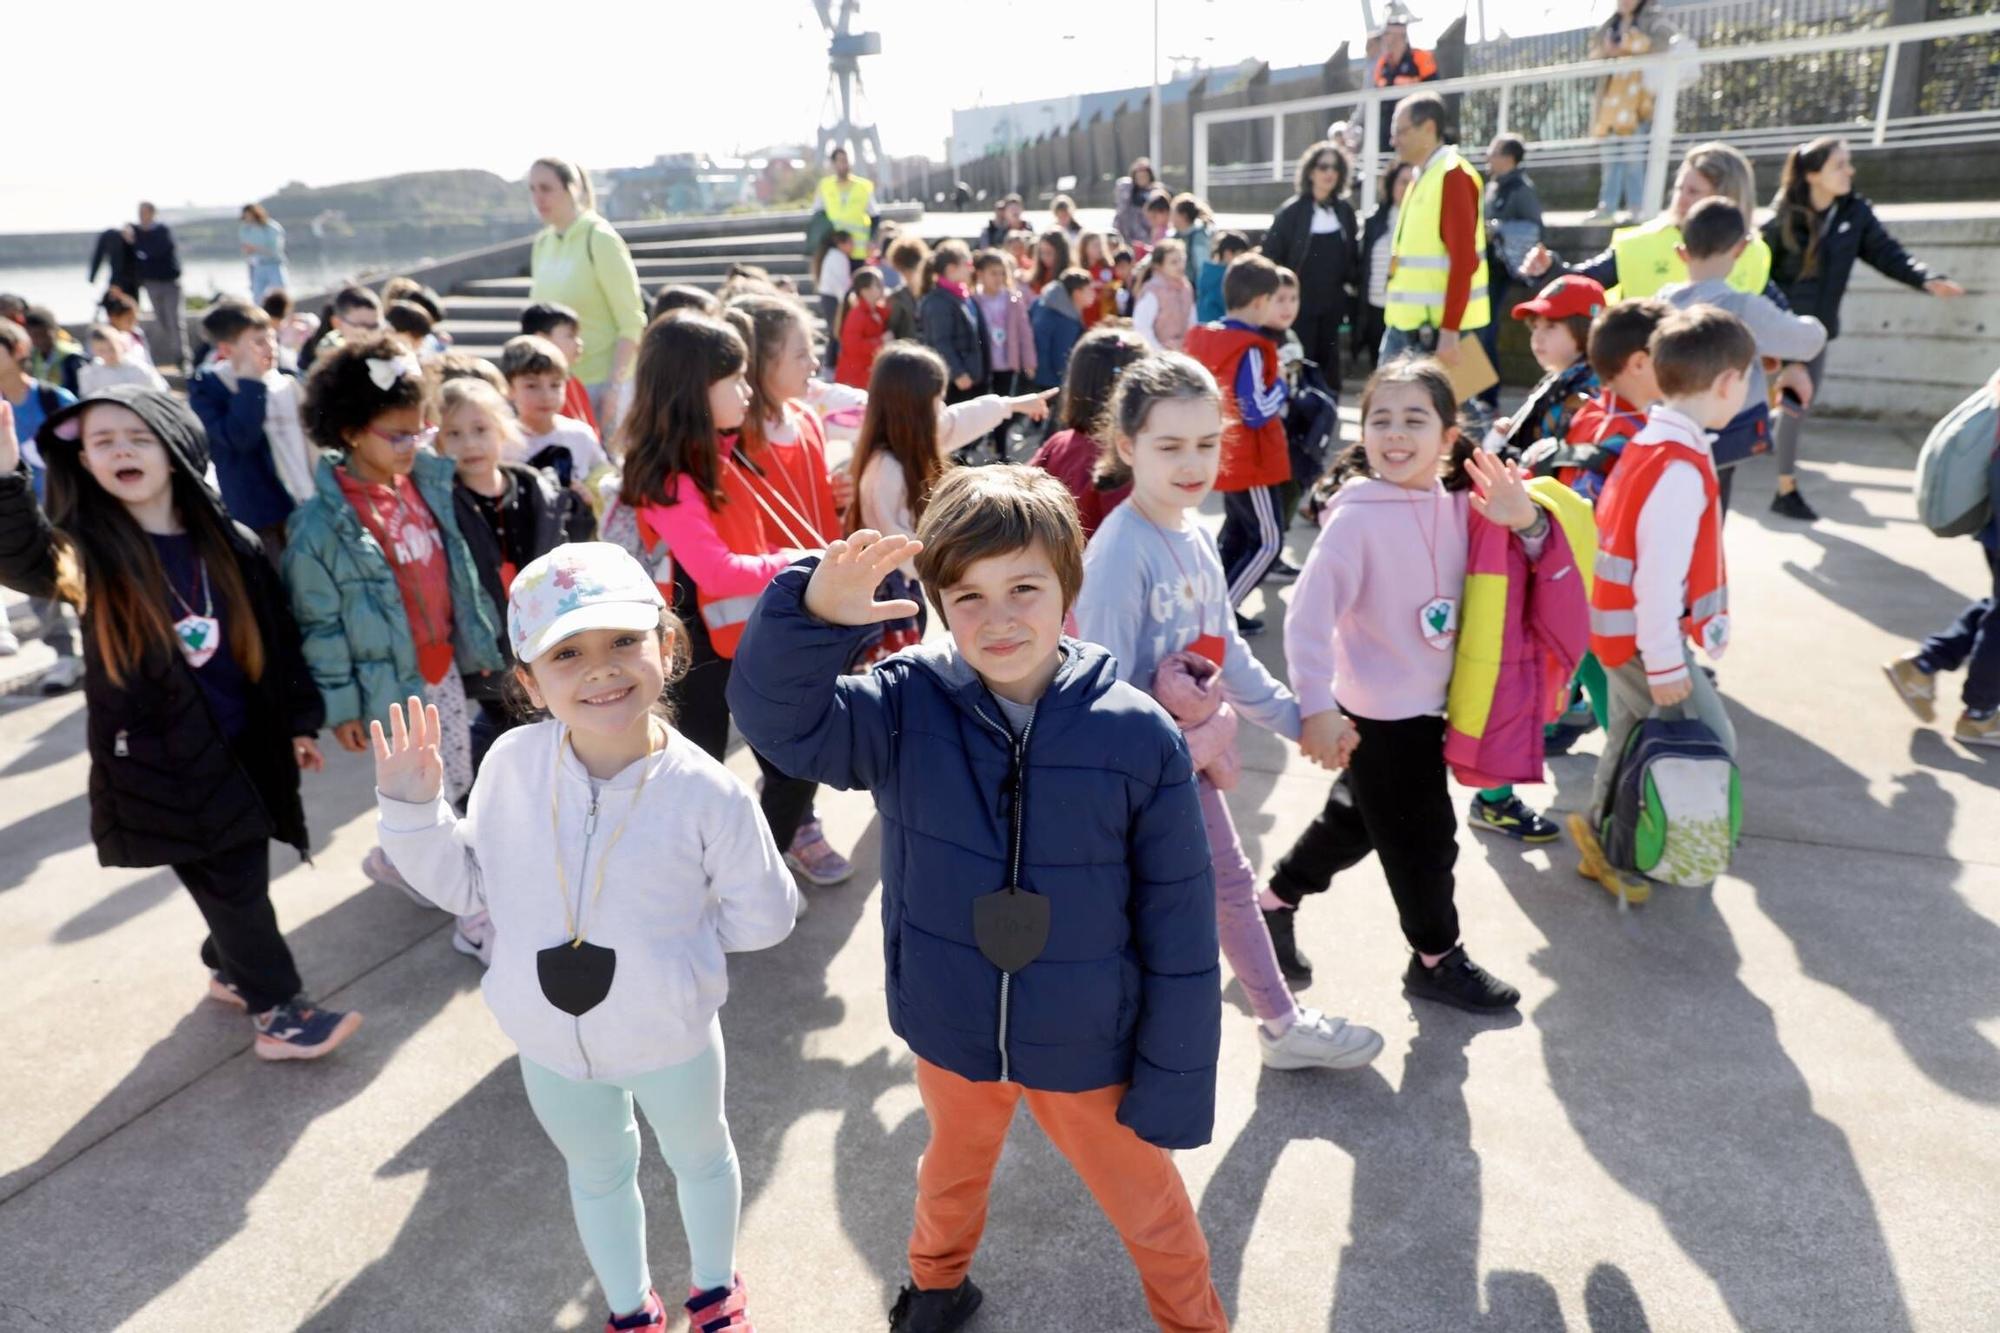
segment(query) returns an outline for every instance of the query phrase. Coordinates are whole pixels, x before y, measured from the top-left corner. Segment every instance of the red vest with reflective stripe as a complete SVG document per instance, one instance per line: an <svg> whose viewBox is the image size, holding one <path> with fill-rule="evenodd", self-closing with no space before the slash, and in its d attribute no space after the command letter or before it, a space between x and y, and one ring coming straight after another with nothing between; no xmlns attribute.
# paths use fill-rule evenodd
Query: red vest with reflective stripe
<svg viewBox="0 0 2000 1333"><path fill-rule="evenodd" d="M763 555L781 548L773 539L755 488L761 483L725 454L720 470L719 487L724 503L709 510L716 532L730 551L740 555ZM717 656L731 659L760 594L712 597L696 585L697 606Z"/></svg>
<svg viewBox="0 0 2000 1333"><path fill-rule="evenodd" d="M1637 619L1633 584L1637 555L1637 531L1640 515L1665 469L1674 462L1685 462L1700 468L1706 499L1686 577L1686 600L1681 621L1682 632L1712 658L1719 657L1727 643L1729 625L1726 570L1722 540L1718 480L1706 454L1675 441L1628 445L1606 485L1597 507L1599 546L1591 595L1591 649L1605 667L1617 667L1631 660L1637 652Z"/></svg>

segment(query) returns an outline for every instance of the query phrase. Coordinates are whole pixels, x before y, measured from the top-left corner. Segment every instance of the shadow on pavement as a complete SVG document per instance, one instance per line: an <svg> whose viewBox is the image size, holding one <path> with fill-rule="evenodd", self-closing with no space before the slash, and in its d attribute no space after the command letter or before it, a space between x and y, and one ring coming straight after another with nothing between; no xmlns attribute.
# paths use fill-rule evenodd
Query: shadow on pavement
<svg viewBox="0 0 2000 1333"><path fill-rule="evenodd" d="M1914 647L1919 641L1947 626L1969 600L1961 593L1914 566L1828 530L1824 523L1805 527L1790 523L1783 530L1804 537L1821 548L1821 560L1811 568L1787 559L1781 567L1797 581L1850 612ZM1893 700L1885 685L1883 699Z"/></svg>
<svg viewBox="0 0 2000 1333"><path fill-rule="evenodd" d="M437 964L386 1004L370 1003L367 1024L334 1058L306 1065L266 1065L249 1054L250 1029L242 1014L204 999L40 1159L0 1180L0 1201L8 1202L7 1224L23 1262L75 1285L46 1299L91 1326L120 1327L244 1229L252 1202L315 1121L363 1093L405 1041L425 1026L453 997L478 984L478 969L443 946L447 917L423 913L437 922L388 956L425 949ZM420 913L393 890L374 888L357 892L288 935L310 981L333 982L308 960L325 957L332 942L383 934L383 926ZM94 1215L128 1181L154 1171L145 1204L172 1224L106 1228ZM171 1136L166 1145L175 1160L199 1167L158 1175L159 1135L120 1133L138 1116L168 1107L178 1094L188 1090L200 1105L152 1122ZM495 1153L476 1151L482 1172L494 1168ZM88 1152L89 1158L50 1180L50 1174ZM103 1251L115 1234L121 1247L117 1254ZM389 961L381 958L363 969L363 977Z"/></svg>
<svg viewBox="0 0 2000 1333"><path fill-rule="evenodd" d="M1557 844L1553 871L1540 871L1516 855L1488 857L1518 905L1549 942L1529 959L1556 987L1530 1016L1542 1035L1549 1082L1583 1144L1625 1190L1655 1208L1677 1246L1712 1278L1740 1328L1839 1326L1891 1333L1911 1325L1874 1205L1842 1131L1813 1111L1811 1091L1780 1043L1772 1012L1739 978L1740 954L1708 891L1664 887L1638 912L1621 917L1601 890L1574 875L1572 849ZM1591 1307L1614 1328L1633 1327L1619 1282L1605 1278Z"/></svg>
<svg viewBox="0 0 2000 1333"><path fill-rule="evenodd" d="M1993 984L1994 959L2000 958L2000 926L1970 905L1957 886L1965 869L1946 853L1958 802L1930 772L1919 769L1896 778L1897 789L1885 806L1872 796L1868 778L1804 738L1732 701L1741 752L1763 770L1812 783L1815 808L1839 812L1840 828L1828 831L1828 841L1847 838L1851 845L1799 848L1795 857L1825 862L1816 874L1786 866L1788 844L1747 847L1734 873L1754 887L1759 908L1789 937L1807 975L1865 1005L1889 1023L1903 1049L1927 1077L1961 1097L1991 1105L2000 1102L2000 1054L1980 1026L2000 1016L2000 989ZM1899 850L1894 860L1865 846L1869 829L1898 829L1900 839L1915 838L1922 851ZM1746 770L1746 788L1756 791Z"/></svg>
<svg viewBox="0 0 2000 1333"><path fill-rule="evenodd" d="M1262 1071L1253 1114L1229 1147L1205 1188L1200 1212L1212 1253L1215 1284L1232 1313L1240 1306L1243 1257L1271 1175L1291 1142L1316 1139L1331 1143L1354 1160L1350 1240L1334 1266L1331 1328L1357 1331L1407 1327L1418 1310L1422 1327L1464 1329L1561 1328L1558 1296L1549 1281L1534 1273L1498 1272L1487 1275L1484 1313L1478 1264L1481 1199L1480 1162L1470 1143L1470 1119L1463 1088L1468 1069L1466 1045L1481 1032L1519 1026L1520 1016L1483 1020L1424 1007L1405 1059L1401 1087L1392 1087L1377 1068L1331 1074Z"/></svg>
<svg viewBox="0 0 2000 1333"><path fill-rule="evenodd" d="M85 745L86 709L76 708L47 727L37 736L33 744L24 748L0 768L0 778L9 777L34 772L82 752Z"/></svg>

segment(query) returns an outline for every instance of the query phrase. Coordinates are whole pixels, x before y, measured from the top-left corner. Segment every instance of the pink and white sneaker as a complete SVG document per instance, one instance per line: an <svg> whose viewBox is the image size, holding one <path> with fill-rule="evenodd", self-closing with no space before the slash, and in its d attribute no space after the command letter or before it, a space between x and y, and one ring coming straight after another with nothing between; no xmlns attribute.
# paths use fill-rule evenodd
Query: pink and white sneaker
<svg viewBox="0 0 2000 1333"><path fill-rule="evenodd" d="M368 852L363 861L361 868L364 874L374 883L400 890L418 905L428 908L434 908L435 904L417 892L395 867L382 847L377 845Z"/></svg>
<svg viewBox="0 0 2000 1333"><path fill-rule="evenodd" d="M690 1287L690 1298L684 1303L689 1315L689 1333L755 1333L747 1312L747 1293L741 1276L737 1273L729 1287L716 1287L703 1292Z"/></svg>
<svg viewBox="0 0 2000 1333"><path fill-rule="evenodd" d="M846 882L853 873L851 864L827 843L820 820L811 819L800 825L784 858L795 874L817 887L826 887Z"/></svg>
<svg viewBox="0 0 2000 1333"><path fill-rule="evenodd" d="M477 959L485 966L491 967L493 942L495 933L489 912L483 911L458 918L453 933L451 944L455 951Z"/></svg>
<svg viewBox="0 0 2000 1333"><path fill-rule="evenodd" d="M247 1001L238 987L227 981L219 971L211 970L209 979L208 998L247 1012Z"/></svg>
<svg viewBox="0 0 2000 1333"><path fill-rule="evenodd" d="M609 1315L605 1327L606 1333L630 1333L634 1330L665 1330L667 1323L665 1307L656 1291L648 1290L644 1303L639 1310L625 1316Z"/></svg>

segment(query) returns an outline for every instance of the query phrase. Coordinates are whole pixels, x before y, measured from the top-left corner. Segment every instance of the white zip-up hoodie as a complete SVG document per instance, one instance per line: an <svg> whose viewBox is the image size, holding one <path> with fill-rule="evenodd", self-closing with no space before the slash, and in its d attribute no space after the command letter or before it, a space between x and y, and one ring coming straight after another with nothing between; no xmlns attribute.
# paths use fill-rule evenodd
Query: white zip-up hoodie
<svg viewBox="0 0 2000 1333"><path fill-rule="evenodd" d="M378 794L380 842L393 863L418 892L450 913L490 912L495 935L482 993L501 1028L528 1059L574 1079L624 1078L690 1060L706 1046L709 1023L728 993L725 953L758 950L783 942L793 928L797 890L755 800L736 777L684 736L670 730L667 746L598 785L598 791L554 721L509 731L489 751L462 821L444 800L415 805ZM588 942L616 950L615 975L604 1002L577 1018L549 1004L539 985L536 954L570 939L555 856L561 853L570 903ZM590 899L607 846L622 823L598 898Z"/></svg>

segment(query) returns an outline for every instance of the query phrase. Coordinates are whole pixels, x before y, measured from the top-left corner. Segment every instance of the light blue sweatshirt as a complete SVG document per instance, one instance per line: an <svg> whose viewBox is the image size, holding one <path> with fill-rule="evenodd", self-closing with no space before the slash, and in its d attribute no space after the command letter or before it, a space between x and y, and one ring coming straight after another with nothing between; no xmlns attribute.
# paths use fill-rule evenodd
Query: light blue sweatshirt
<svg viewBox="0 0 2000 1333"><path fill-rule="evenodd" d="M1171 532L1154 524L1129 501L1113 510L1096 530L1084 554L1085 580L1075 608L1080 637L1103 646L1115 656L1118 678L1149 692L1160 662L1172 653L1189 648L1203 634L1220 636L1224 644L1222 677L1225 699L1246 718L1286 738L1297 740L1300 728L1299 705L1289 689L1266 670L1239 634L1227 596L1227 582L1213 536L1191 517L1185 529Z"/></svg>

